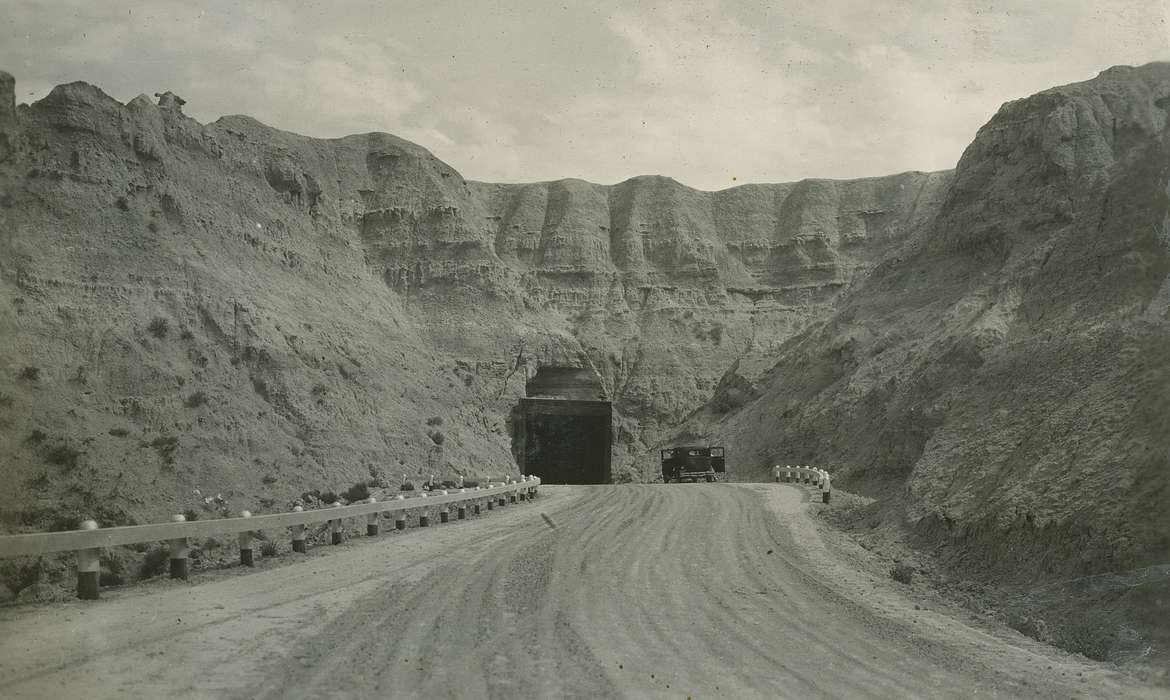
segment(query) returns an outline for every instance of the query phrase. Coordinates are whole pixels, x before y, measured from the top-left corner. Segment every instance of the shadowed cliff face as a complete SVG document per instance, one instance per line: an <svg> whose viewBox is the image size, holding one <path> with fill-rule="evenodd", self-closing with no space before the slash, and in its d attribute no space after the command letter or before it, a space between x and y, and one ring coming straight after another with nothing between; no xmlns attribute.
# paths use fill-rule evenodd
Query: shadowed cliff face
<svg viewBox="0 0 1170 700"><path fill-rule="evenodd" d="M8 518L42 523L61 502L67 511L123 510L110 518L177 512L216 492L254 507L256 498L278 503L306 488L341 489L356 480L431 473L501 473L512 466L507 416L526 379L543 363L591 368L617 407L615 473L628 477L659 433L706 401L732 362L749 378L787 338L830 311L843 291L876 262L917 241L937 211L951 176L919 173L855 181L743 186L715 193L692 190L664 177L642 177L608 187L574 180L516 185L471 182L418 146L383 133L323 141L285 133L237 115L204 126L182 114L182 99L170 93L121 104L87 83L64 84L32 106L13 107L13 81L0 79L0 189L0 331L0 451L11 486L0 505Z"/></svg>
<svg viewBox="0 0 1170 700"><path fill-rule="evenodd" d="M956 567L1015 582L1138 568L1170 560L1170 302L1170 145L1165 132L1170 95L1170 63L1114 69L1088 82L1053 89L1003 106L964 153L935 221L895 257L888 257L846 293L833 311L786 342L745 406L726 415L714 401L683 428L737 446L734 468L742 474L763 477L768 464L826 464L844 487L874 496L885 522L903 523Z"/></svg>

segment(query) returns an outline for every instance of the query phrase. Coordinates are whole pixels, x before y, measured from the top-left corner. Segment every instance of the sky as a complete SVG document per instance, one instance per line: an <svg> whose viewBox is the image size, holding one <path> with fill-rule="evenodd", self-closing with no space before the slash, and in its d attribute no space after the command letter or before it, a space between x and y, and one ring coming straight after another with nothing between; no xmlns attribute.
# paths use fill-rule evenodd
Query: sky
<svg viewBox="0 0 1170 700"><path fill-rule="evenodd" d="M575 177L607 185L645 174L664 174L693 187L712 191L748 182L786 182L808 177L848 178L952 168L981 125L1005 102L1054 86L1088 79L1112 65L1170 60L1169 6L1164 0L985 0L881 2L877 0L757 1L567 2L473 0L296 2L65 0L0 0L0 67L17 77L17 102L40 100L54 85L83 79L123 102L169 89L187 100L186 113L205 123L227 114L248 114L274 127L321 138L382 130L419 143L471 180L525 182Z"/></svg>

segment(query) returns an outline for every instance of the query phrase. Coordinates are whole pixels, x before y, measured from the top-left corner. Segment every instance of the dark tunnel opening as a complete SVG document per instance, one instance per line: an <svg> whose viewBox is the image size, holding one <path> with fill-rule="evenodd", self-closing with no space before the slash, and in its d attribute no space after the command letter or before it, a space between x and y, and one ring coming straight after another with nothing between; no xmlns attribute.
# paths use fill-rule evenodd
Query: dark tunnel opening
<svg viewBox="0 0 1170 700"><path fill-rule="evenodd" d="M582 401L535 399L521 399L522 416L515 438L514 450L524 473L539 476L545 483L568 484L597 484L610 482L612 430L610 403L603 401Z"/></svg>

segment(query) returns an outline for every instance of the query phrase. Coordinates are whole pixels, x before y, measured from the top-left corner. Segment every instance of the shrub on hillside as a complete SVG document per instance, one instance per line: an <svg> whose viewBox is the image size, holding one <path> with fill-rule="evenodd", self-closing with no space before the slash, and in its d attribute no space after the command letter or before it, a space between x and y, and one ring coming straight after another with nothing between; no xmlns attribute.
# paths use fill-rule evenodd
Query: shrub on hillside
<svg viewBox="0 0 1170 700"><path fill-rule="evenodd" d="M364 482L357 482L348 489L345 494L345 498L352 503L365 500L370 496L369 486Z"/></svg>
<svg viewBox="0 0 1170 700"><path fill-rule="evenodd" d="M147 579L161 574L168 569L169 559L169 551L166 547L158 546L148 551L145 556L139 568L138 579Z"/></svg>
<svg viewBox="0 0 1170 700"><path fill-rule="evenodd" d="M902 563L898 563L893 566L890 571L891 578L899 583L908 584L912 582L914 571L912 567Z"/></svg>
<svg viewBox="0 0 1170 700"><path fill-rule="evenodd" d="M340 501L338 496L335 492L327 491L320 493L319 498L323 503L328 505Z"/></svg>
<svg viewBox="0 0 1170 700"><path fill-rule="evenodd" d="M445 435L441 431L437 430L432 430L427 432L427 436L433 441L435 445L442 445L445 441Z"/></svg>
<svg viewBox="0 0 1170 700"><path fill-rule="evenodd" d="M76 469L81 452L66 444L60 444L49 449L45 456L46 461L52 464L70 470Z"/></svg>
<svg viewBox="0 0 1170 700"><path fill-rule="evenodd" d="M158 315L152 319L148 325L147 328L151 335L158 339L162 339L166 337L169 331L169 323L167 319Z"/></svg>
<svg viewBox="0 0 1170 700"><path fill-rule="evenodd" d="M169 464L173 463L173 455L178 445L178 438L174 436L161 436L156 438L146 445L155 449L161 456L165 464Z"/></svg>
<svg viewBox="0 0 1170 700"><path fill-rule="evenodd" d="M184 403L187 408L195 408L203 405L207 403L207 397L203 391L196 391L187 397Z"/></svg>
<svg viewBox="0 0 1170 700"><path fill-rule="evenodd" d="M416 488L415 483L407 481L403 483L400 487L400 491L414 491Z"/></svg>
<svg viewBox="0 0 1170 700"><path fill-rule="evenodd" d="M38 367L30 366L25 366L19 371L18 376L19 379L31 381L36 381L39 377L40 370Z"/></svg>

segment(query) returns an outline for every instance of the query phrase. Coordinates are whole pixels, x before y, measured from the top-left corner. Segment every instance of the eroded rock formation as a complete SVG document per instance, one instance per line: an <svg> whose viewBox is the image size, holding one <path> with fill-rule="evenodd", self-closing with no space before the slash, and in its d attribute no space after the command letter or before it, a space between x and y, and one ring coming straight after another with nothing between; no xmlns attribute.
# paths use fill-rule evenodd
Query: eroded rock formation
<svg viewBox="0 0 1170 700"><path fill-rule="evenodd" d="M663 177L640 177L609 187L575 180L519 185L473 183L417 145L380 133L324 141L282 132L237 115L204 126L182 113L182 100L169 91L121 104L91 85L71 82L31 105L0 111L10 153L0 166L4 239L0 240L2 419L0 450L12 485L0 508L31 523L63 502L79 512L99 502L139 515L180 511L198 489L276 501L299 488L335 486L373 474L504 471L511 468L507 416L527 377L543 364L577 367L597 373L617 409L615 472L636 479L640 457L660 432L706 400L733 361L749 378L788 337L831 310L842 292L877 261L916 240L935 215L951 175L916 173L853 181L811 181L700 192ZM424 420L443 418L442 441ZM0 81L8 104L13 83Z"/></svg>
<svg viewBox="0 0 1170 700"><path fill-rule="evenodd" d="M1004 105L963 154L937 216L903 251L878 265L820 322L791 337L743 406L730 412L714 401L684 428L738 446L737 468L760 476L774 462L828 465L839 477L837 484L879 499L873 508L878 520L906 525L960 569L1014 582L1129 570L1170 561L1170 321L1170 145L1166 129L1170 90L1170 63L1114 68L1087 82L1056 88Z"/></svg>

